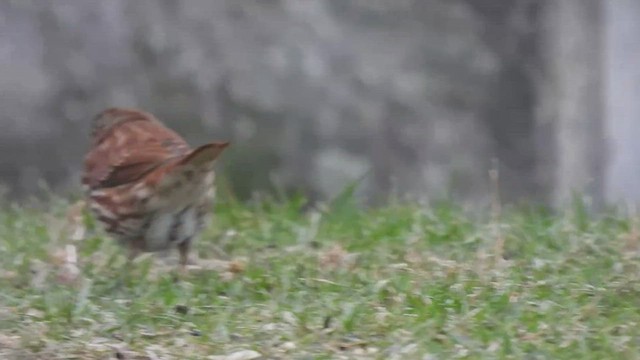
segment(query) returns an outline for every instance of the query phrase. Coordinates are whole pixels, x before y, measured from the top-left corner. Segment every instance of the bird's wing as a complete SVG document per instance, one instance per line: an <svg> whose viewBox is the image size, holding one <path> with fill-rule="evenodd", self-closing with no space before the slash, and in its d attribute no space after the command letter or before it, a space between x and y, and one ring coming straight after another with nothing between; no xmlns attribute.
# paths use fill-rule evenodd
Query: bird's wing
<svg viewBox="0 0 640 360"><path fill-rule="evenodd" d="M159 166L174 158L183 156L190 152L190 147L178 134L156 122L146 121L133 121L119 124L101 139L87 155L85 159L85 168L82 183L90 188L101 188L112 187L132 182L138 180Z"/></svg>
<svg viewBox="0 0 640 360"><path fill-rule="evenodd" d="M190 182L198 182L205 179L213 170L214 162L229 144L228 142L215 142L198 147L177 159L172 159L170 164L159 171L154 173L151 177L150 182L157 186L157 191L161 192L166 191L171 191L176 185L185 181Z"/></svg>
<svg viewBox="0 0 640 360"><path fill-rule="evenodd" d="M225 148L226 148L231 144L228 142L214 142L212 143L206 144L198 147L192 151L187 155L179 162L179 166L192 166L197 167L211 165L215 161Z"/></svg>

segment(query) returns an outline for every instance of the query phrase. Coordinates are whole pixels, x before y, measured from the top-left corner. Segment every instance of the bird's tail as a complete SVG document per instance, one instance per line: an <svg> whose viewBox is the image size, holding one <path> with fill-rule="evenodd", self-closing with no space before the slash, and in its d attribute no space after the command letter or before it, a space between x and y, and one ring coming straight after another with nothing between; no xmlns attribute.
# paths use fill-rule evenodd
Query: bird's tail
<svg viewBox="0 0 640 360"><path fill-rule="evenodd" d="M209 164L213 164L213 163L219 156L230 144L229 142L215 142L206 144L196 148L179 162L179 165L191 165L195 167L198 167Z"/></svg>

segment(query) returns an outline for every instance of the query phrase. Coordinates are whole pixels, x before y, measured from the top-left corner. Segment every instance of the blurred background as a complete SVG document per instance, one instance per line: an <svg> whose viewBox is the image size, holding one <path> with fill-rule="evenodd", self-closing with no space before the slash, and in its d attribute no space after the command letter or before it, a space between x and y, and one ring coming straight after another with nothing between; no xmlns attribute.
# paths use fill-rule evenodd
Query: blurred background
<svg viewBox="0 0 640 360"><path fill-rule="evenodd" d="M328 199L359 178L358 196L372 205L400 195L423 199L451 198L464 203L486 203L491 195L488 172L496 162L504 202L530 201L552 205L564 204L577 191L597 204L640 199L640 1L632 0L99 0L7 0L0 3L0 180L17 199L37 193L44 181L56 192L78 192L81 162L88 145L88 122L96 112L111 106L136 106L152 112L195 144L226 138L234 143L220 166L234 193L243 200L261 191L304 192L314 199Z"/></svg>

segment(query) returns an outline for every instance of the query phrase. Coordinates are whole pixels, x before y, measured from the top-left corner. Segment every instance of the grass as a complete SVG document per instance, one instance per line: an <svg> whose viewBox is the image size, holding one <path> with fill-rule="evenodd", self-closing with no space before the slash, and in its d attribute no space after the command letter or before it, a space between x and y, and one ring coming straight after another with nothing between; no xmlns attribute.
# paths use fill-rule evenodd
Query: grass
<svg viewBox="0 0 640 360"><path fill-rule="evenodd" d="M56 202L46 212L7 206L0 214L0 359L252 359L259 355L266 359L630 359L640 354L640 261L637 257L640 233L626 216L606 215L591 219L578 209L559 216L535 210L504 210L499 223L475 218L450 205L426 206L394 204L384 208L358 211L344 200L324 209L302 212L303 201L294 199L286 202L264 201L246 205L223 201L216 206L217 217L196 246L203 268L193 270L184 281L174 281L174 257L146 256L138 260L123 286L115 285L124 265L124 252L112 241L99 233L89 217L66 216L67 206ZM497 233L505 244L496 250Z"/></svg>

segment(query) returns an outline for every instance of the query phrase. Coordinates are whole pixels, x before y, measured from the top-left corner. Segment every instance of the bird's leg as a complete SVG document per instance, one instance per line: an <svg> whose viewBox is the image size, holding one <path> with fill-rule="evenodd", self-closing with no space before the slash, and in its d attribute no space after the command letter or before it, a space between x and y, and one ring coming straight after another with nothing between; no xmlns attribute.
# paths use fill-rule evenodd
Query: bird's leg
<svg viewBox="0 0 640 360"><path fill-rule="evenodd" d="M189 260L189 253L191 246L191 241L189 240L185 240L187 241L184 241L178 245L178 249L180 257L179 262L179 271L180 277L183 277L187 275L187 267Z"/></svg>

